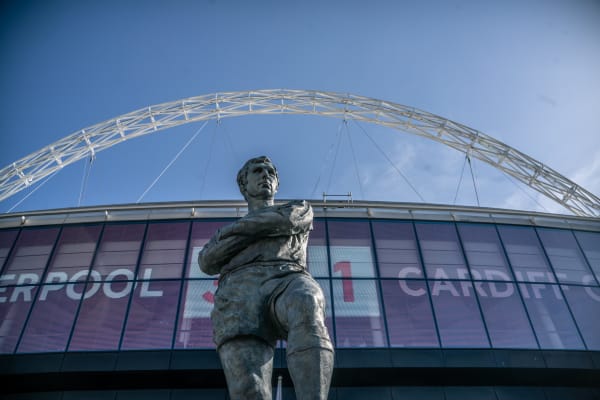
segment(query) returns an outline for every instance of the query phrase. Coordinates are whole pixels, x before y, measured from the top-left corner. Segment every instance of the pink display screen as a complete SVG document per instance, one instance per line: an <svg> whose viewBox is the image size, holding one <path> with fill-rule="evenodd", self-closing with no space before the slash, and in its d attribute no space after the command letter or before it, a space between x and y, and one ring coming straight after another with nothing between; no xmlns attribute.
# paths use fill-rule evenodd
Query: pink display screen
<svg viewBox="0 0 600 400"><path fill-rule="evenodd" d="M467 348L600 350L600 322L589 316L600 315L600 233L562 229L476 223L322 218L315 220L308 244L307 267L322 287L327 301L326 325L336 348ZM79 224L47 227L28 227L0 230L0 353L213 348L211 316L219 276L207 276L198 265L198 254L215 231L232 220L195 220Z"/></svg>

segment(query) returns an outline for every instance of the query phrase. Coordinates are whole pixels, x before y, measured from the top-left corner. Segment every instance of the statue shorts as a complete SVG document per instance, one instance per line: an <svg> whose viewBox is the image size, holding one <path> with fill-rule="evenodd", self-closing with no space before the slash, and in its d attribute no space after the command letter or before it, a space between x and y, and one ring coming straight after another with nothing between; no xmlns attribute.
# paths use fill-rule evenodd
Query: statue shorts
<svg viewBox="0 0 600 400"><path fill-rule="evenodd" d="M287 340L287 350L288 354L310 348L321 348L333 350L325 324L325 300L321 287L301 266L291 263L280 263L272 265L261 264L246 266L228 273L221 277L215 297L215 305L211 315L215 343L218 347L229 340L244 336L256 336L274 347L278 339Z"/></svg>

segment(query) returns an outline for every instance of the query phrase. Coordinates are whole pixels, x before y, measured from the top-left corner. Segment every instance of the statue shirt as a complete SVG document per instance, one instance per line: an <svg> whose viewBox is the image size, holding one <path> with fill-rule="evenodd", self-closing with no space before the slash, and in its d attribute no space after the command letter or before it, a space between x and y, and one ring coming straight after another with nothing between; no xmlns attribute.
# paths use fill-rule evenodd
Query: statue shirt
<svg viewBox="0 0 600 400"><path fill-rule="evenodd" d="M280 205L276 205L264 208L251 213L231 224L221 228L217 231L199 254L199 261L201 269L210 275L219 274L223 275L247 266L291 264L306 270L306 251L309 231L312 227L313 212L311 206L306 201L295 201Z"/></svg>

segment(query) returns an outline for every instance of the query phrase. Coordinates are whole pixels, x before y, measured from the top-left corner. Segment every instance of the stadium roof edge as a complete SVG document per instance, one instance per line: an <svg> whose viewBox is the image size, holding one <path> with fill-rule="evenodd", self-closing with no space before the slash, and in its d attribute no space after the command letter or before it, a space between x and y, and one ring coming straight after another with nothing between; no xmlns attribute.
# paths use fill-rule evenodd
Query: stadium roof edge
<svg viewBox="0 0 600 400"><path fill-rule="evenodd" d="M372 201L334 201L310 200L317 217L392 219L496 223L600 231L600 218L585 217L528 211L493 208L436 204L384 202ZM241 200L212 200L210 201L194 201L104 205L84 207L54 209L12 213L0 215L0 228L100 222L109 221L134 221L179 219L236 218L244 215L247 211L246 203ZM290 200L277 200L278 204Z"/></svg>

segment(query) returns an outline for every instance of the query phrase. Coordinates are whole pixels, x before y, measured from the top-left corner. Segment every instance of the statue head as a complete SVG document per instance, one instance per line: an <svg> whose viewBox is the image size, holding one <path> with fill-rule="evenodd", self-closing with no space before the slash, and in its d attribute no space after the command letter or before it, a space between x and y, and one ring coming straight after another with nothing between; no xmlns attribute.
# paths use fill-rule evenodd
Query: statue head
<svg viewBox="0 0 600 400"><path fill-rule="evenodd" d="M242 167L237 174L237 182L241 193L248 202L249 198L266 199L272 199L277 191L279 184L279 179L276 167L268 157L264 156L249 159Z"/></svg>

